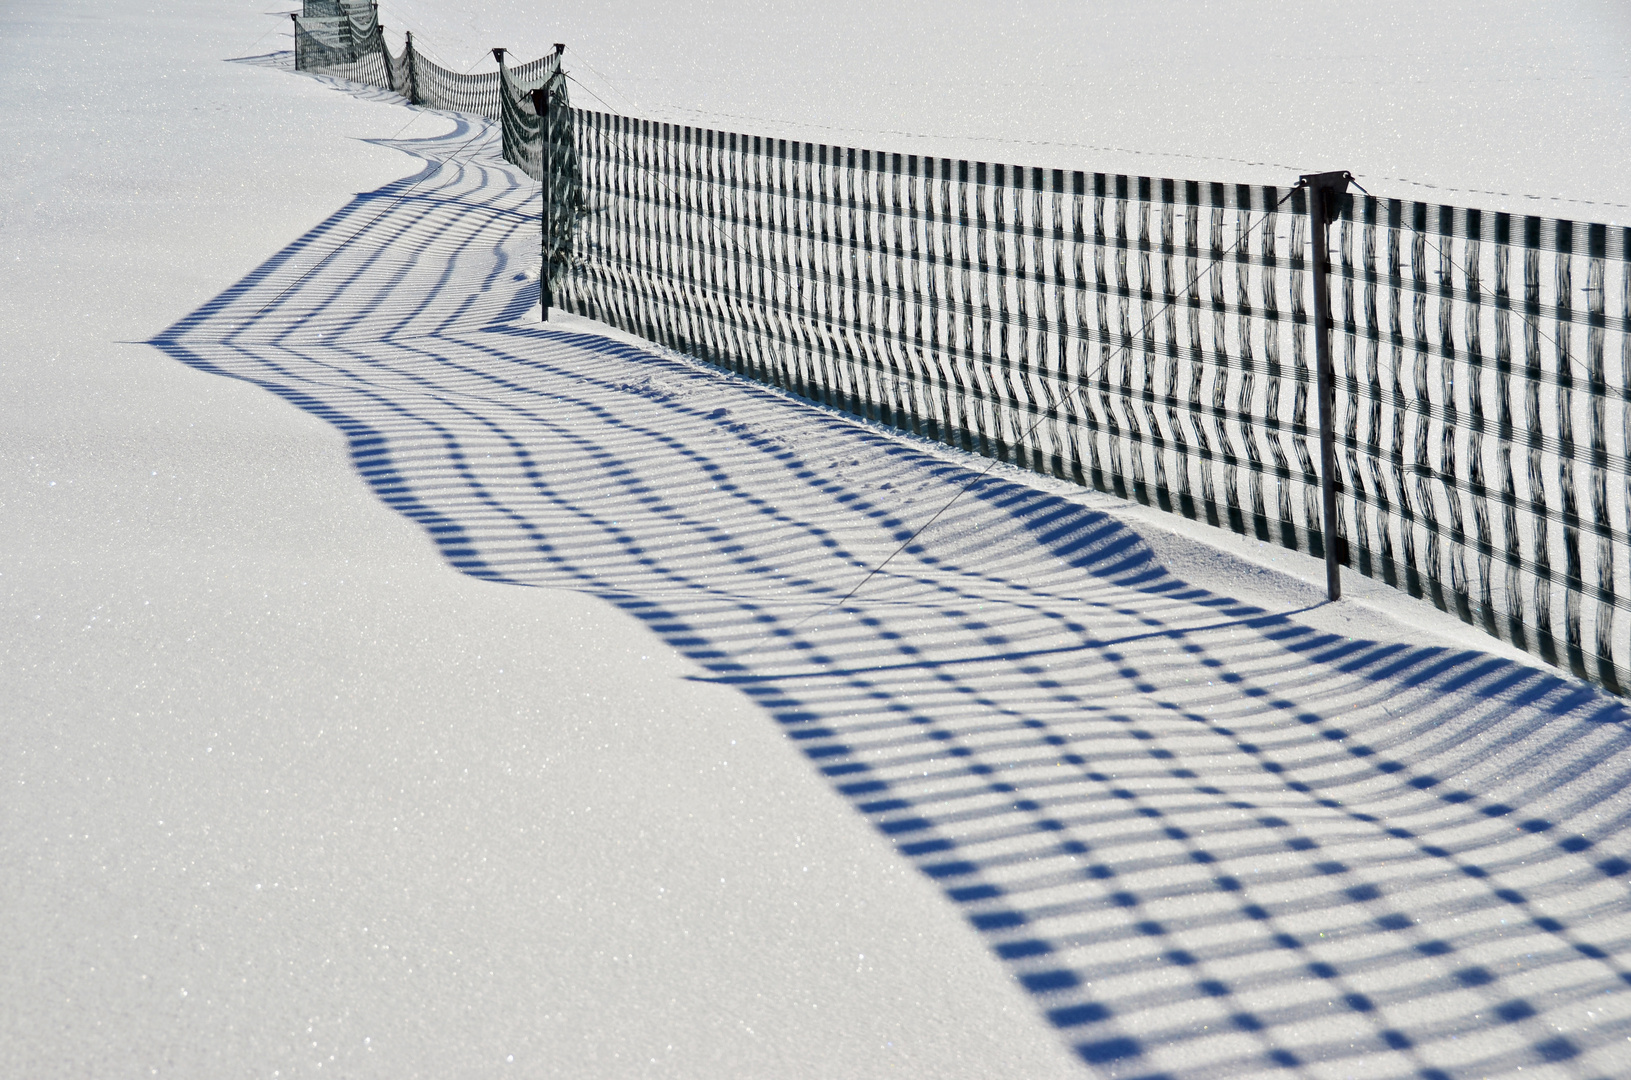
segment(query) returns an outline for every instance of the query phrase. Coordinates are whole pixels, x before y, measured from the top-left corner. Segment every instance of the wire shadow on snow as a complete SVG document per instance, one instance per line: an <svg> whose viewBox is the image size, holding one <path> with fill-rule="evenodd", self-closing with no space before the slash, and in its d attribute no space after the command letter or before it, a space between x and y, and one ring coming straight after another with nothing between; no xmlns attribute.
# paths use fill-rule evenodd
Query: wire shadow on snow
<svg viewBox="0 0 1631 1080"><path fill-rule="evenodd" d="M335 426L375 496L422 527L452 568L498 584L580 589L616 604L760 709L901 855L938 884L1092 1073L1118 1077L1241 1077L1265 1074L1421 1077L1624 1075L1631 1028L1627 716L1621 703L1580 684L1482 653L1341 638L1176 578L1124 524L1075 502L990 474L842 609L819 615L973 475L973 468L764 388L642 347L522 320L536 298L536 188L497 158L496 133L460 122L448 136L393 143L426 161L420 174L358 197L234 286L150 341L192 368L253 383Z"/></svg>

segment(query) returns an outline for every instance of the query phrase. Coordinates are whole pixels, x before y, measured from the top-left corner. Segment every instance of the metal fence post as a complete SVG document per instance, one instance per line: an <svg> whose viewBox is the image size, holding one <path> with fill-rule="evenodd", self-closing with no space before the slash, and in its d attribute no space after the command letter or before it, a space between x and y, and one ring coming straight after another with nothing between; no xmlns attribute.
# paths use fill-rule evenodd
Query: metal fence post
<svg viewBox="0 0 1631 1080"><path fill-rule="evenodd" d="M1316 359L1325 559L1328 597L1333 602L1341 597L1340 566L1347 561L1346 545L1338 532L1336 460L1334 424L1335 400L1335 376L1330 344L1331 318L1329 290L1329 243L1328 230L1336 200L1345 193L1352 178L1350 173L1342 171L1303 175L1298 182L1308 193L1313 254L1312 279L1314 294L1314 335Z"/></svg>
<svg viewBox="0 0 1631 1080"><path fill-rule="evenodd" d="M376 22L376 31L387 90L397 92L388 46L385 39L383 25ZM377 18L377 3L375 9Z"/></svg>
<svg viewBox="0 0 1631 1080"><path fill-rule="evenodd" d="M532 99L539 122L541 192L542 196L541 231L540 302L543 322L548 320L552 299L551 293L553 201L550 144L550 91L553 81L553 77L543 86L532 90Z"/></svg>
<svg viewBox="0 0 1631 1080"><path fill-rule="evenodd" d="M410 104L419 104L412 31L405 31L405 62L407 77L406 95Z"/></svg>

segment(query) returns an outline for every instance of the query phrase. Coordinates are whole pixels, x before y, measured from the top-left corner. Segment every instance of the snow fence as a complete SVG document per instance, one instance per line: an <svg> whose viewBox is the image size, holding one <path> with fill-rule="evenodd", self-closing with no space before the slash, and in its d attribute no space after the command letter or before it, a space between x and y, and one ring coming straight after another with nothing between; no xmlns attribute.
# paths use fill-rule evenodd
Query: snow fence
<svg viewBox="0 0 1631 1080"><path fill-rule="evenodd" d="M1313 264L1306 189L1085 173L862 150L655 122L571 108L557 52L517 68L471 77L445 71L407 49L393 59L363 6L310 0L296 23L297 65L393 89L416 102L500 121L506 158L543 183L544 312L552 303L835 409L1321 557L1325 555L1312 332ZM1336 196L1330 239L1338 560L1619 694L1631 682L1631 440L1631 229L1350 194Z"/></svg>

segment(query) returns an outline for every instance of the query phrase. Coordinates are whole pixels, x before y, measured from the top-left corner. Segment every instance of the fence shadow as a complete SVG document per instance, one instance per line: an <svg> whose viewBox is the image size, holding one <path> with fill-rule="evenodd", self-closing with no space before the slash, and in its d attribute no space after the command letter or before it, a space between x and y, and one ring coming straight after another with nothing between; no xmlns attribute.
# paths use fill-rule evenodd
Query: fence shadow
<svg viewBox="0 0 1631 1080"><path fill-rule="evenodd" d="M499 584L575 588L616 603L722 683L743 693L902 857L939 884L1000 961L991 978L1016 978L1090 1073L1120 1077L1245 1077L1280 1070L1314 1077L1625 1076L1631 1027L1627 719L1624 704L1584 685L1482 653L1335 637L1281 612L1196 588L1166 570L1135 531L1092 508L994 475L981 480L852 600L832 606L976 470L898 438L666 353L523 318L536 299L537 189L499 159L496 131L460 123L445 137L390 143L425 161L419 174L364 194L149 343L192 368L252 383L335 426L375 496L423 528L452 568Z"/></svg>

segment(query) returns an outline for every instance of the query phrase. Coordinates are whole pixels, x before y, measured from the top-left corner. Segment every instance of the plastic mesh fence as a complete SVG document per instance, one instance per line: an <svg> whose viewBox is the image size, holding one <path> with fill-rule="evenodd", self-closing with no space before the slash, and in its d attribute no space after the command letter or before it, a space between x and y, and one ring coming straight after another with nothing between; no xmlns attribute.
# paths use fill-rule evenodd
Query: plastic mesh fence
<svg viewBox="0 0 1631 1080"><path fill-rule="evenodd" d="M402 53L394 57L386 46L373 4L347 0L306 0L303 13L295 18L295 69L318 72L400 93L412 103L499 121L536 87L546 84L559 69L560 50L510 69L467 75L444 68L415 51L409 34ZM526 166L519 157L511 157L514 163ZM507 157L513 145L506 140Z"/></svg>
<svg viewBox="0 0 1631 1080"><path fill-rule="evenodd" d="M400 56L390 54L372 4L343 0L306 0L303 13L295 18L296 69L331 75L400 93L412 103L497 121L501 128L503 157L541 184L543 191L541 262L545 300L563 278L571 262L575 227L581 208L571 106L560 68L562 46L541 58L510 68L499 51L497 71L471 75L451 71L415 52L410 33ZM548 116L539 116L541 104Z"/></svg>
<svg viewBox="0 0 1631 1080"><path fill-rule="evenodd" d="M1627 537L1631 507L1631 267L1631 232L1623 228L1362 197L1347 200L1333 255L1333 315L1338 321L1338 417L1344 509L1357 567L1609 689L1624 693L1628 662L1624 588L1631 566Z"/></svg>
<svg viewBox="0 0 1631 1080"><path fill-rule="evenodd" d="M1309 420L1309 353L1302 192L1080 174L853 150L663 125L580 111L576 115L586 204L571 292L577 309L678 349L880 422L1317 553L1323 551Z"/></svg>
<svg viewBox="0 0 1631 1080"><path fill-rule="evenodd" d="M1071 172L875 152L656 123L571 108L556 54L480 76L457 75L407 49L392 58L367 5L311 0L297 24L297 65L394 90L419 103L499 121L506 158L543 184L542 256L546 299L674 349L857 415L1323 558L1308 210L1303 190ZM1338 553L1346 567L1410 593L1580 676L1623 694L1631 661L1631 363L1631 229L1350 195L1340 199L1330 255L1338 453ZM547 91L549 123L540 120L532 90Z"/></svg>
<svg viewBox="0 0 1631 1080"><path fill-rule="evenodd" d="M1080 173L872 152L573 112L583 198L565 307L843 411L1323 557L1307 204L1302 190ZM1631 233L1605 227L1348 196L1332 238L1342 561L1616 692L1625 687L1628 647L1621 582L1631 576L1631 335Z"/></svg>
<svg viewBox="0 0 1631 1080"><path fill-rule="evenodd" d="M302 14L295 18L295 58L297 70L327 70L346 78L391 88L380 73L388 71L385 48L376 10L371 3L343 3L339 0L306 0Z"/></svg>

